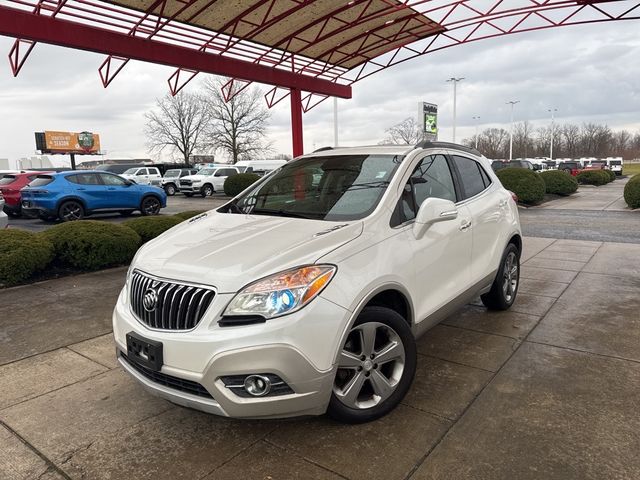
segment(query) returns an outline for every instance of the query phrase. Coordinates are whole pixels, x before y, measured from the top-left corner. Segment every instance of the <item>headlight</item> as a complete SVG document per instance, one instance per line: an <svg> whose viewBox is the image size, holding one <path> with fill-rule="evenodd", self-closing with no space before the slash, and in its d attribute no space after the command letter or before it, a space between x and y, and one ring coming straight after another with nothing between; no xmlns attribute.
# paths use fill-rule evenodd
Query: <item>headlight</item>
<svg viewBox="0 0 640 480"><path fill-rule="evenodd" d="M259 315L268 319L273 318L296 311L302 308L317 296L330 281L336 272L336 267L332 265L310 265L289 270L267 277L247 286L235 296L224 312L224 316Z"/></svg>

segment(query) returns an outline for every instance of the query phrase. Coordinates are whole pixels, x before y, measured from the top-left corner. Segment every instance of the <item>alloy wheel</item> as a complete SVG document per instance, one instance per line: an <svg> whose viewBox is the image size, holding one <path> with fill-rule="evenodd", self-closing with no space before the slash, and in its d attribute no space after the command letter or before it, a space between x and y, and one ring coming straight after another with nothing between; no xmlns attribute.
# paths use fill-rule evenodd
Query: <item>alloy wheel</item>
<svg viewBox="0 0 640 480"><path fill-rule="evenodd" d="M518 264L516 254L510 251L505 260L503 272L503 284L502 286L505 299L507 302L511 302L517 289L518 279Z"/></svg>
<svg viewBox="0 0 640 480"><path fill-rule="evenodd" d="M176 192L176 188L172 185L170 184L166 186L165 189L166 194L170 196L174 196Z"/></svg>
<svg viewBox="0 0 640 480"><path fill-rule="evenodd" d="M148 197L150 198L145 199L143 203L142 210L145 215L156 215L160 210L160 203L157 199L153 197Z"/></svg>
<svg viewBox="0 0 640 480"><path fill-rule="evenodd" d="M402 377L405 365L405 350L403 342L397 333L390 326L376 322L369 322L355 326L350 332L338 360L338 369L333 389L335 396L346 406L355 409L366 409L376 406L391 396L396 389Z"/></svg>
<svg viewBox="0 0 640 480"><path fill-rule="evenodd" d="M60 212L60 216L63 221L73 221L81 219L83 216L83 210L81 205L75 202L67 202L61 207Z"/></svg>

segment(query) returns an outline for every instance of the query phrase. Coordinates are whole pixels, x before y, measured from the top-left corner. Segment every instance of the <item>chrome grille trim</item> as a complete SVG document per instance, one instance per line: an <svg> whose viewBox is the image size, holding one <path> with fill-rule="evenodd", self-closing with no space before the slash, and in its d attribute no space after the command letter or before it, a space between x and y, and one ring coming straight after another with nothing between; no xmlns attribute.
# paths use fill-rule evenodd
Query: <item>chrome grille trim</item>
<svg viewBox="0 0 640 480"><path fill-rule="evenodd" d="M175 330L186 331L194 329L199 323L215 297L216 292L213 287L165 279L148 274L134 269L129 280L129 301L131 311L139 321L151 329L158 330ZM152 287L157 293L157 301L154 309L150 312L144 308L144 296Z"/></svg>

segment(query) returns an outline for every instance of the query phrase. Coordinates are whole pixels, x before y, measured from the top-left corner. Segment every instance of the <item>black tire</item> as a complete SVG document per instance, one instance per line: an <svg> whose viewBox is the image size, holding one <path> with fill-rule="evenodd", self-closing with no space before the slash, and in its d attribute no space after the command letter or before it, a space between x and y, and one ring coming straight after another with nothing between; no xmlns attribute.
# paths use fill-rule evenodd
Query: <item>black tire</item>
<svg viewBox="0 0 640 480"><path fill-rule="evenodd" d="M215 192L215 191L212 185L208 184L206 184L202 187L201 192L201 196L203 197L207 197L212 196Z"/></svg>
<svg viewBox="0 0 640 480"><path fill-rule="evenodd" d="M122 210L118 212L121 216L127 217L131 216L134 211L132 210Z"/></svg>
<svg viewBox="0 0 640 480"><path fill-rule="evenodd" d="M5 212L9 217L16 218L20 218L22 215L20 211L9 210L5 210Z"/></svg>
<svg viewBox="0 0 640 480"><path fill-rule="evenodd" d="M160 211L161 207L161 202L156 196L150 195L151 196L144 197L141 203L140 211L143 216L149 216L158 215Z"/></svg>
<svg viewBox="0 0 640 480"><path fill-rule="evenodd" d="M58 218L64 222L80 220L85 217L85 211L83 205L78 201L74 200L70 200L62 203L58 209Z"/></svg>
<svg viewBox="0 0 640 480"><path fill-rule="evenodd" d="M407 322L401 315L386 307L365 307L358 317L340 350L337 370L332 393L327 412L330 417L341 422L355 424L373 421L387 414L401 402L409 389L414 378L417 361L415 339ZM387 384L391 389L388 397L367 407L366 403L376 402L374 380L376 374L383 375L385 379L392 381ZM362 353L367 350L363 338L365 329L359 330L365 324L374 329L373 357L369 358ZM365 405L353 407L348 405L348 386L352 383L355 387L357 375L365 375L364 379L360 376L361 382L355 397L355 403L361 402ZM403 352L404 358L391 358L382 364L375 363L376 355L381 355L394 343L394 351ZM340 367L343 353L347 354L347 363L351 360L362 361L362 366ZM371 399L367 399L370 391ZM395 381L394 385L388 385Z"/></svg>
<svg viewBox="0 0 640 480"><path fill-rule="evenodd" d="M193 196L193 193L184 193L184 196L190 198Z"/></svg>
<svg viewBox="0 0 640 480"><path fill-rule="evenodd" d="M175 195L177 190L175 185L170 183L169 183L164 186L165 193L169 196L173 196Z"/></svg>
<svg viewBox="0 0 640 480"><path fill-rule="evenodd" d="M486 307L491 310L507 310L512 306L516 298L519 286L520 264L520 252L514 244L510 243L503 254L500 265L495 279L489 292L481 296L481 300ZM510 263L510 258L515 269L511 268L511 272L506 272L507 268Z"/></svg>

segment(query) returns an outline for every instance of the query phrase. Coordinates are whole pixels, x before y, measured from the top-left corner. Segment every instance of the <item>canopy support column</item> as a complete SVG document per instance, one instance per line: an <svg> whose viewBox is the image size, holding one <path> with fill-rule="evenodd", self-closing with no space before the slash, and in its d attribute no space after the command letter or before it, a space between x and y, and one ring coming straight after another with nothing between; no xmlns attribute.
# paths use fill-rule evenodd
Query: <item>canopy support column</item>
<svg viewBox="0 0 640 480"><path fill-rule="evenodd" d="M303 134L302 109L301 90L293 88L290 91L291 113L292 142L293 146L293 156L294 158L303 154Z"/></svg>

